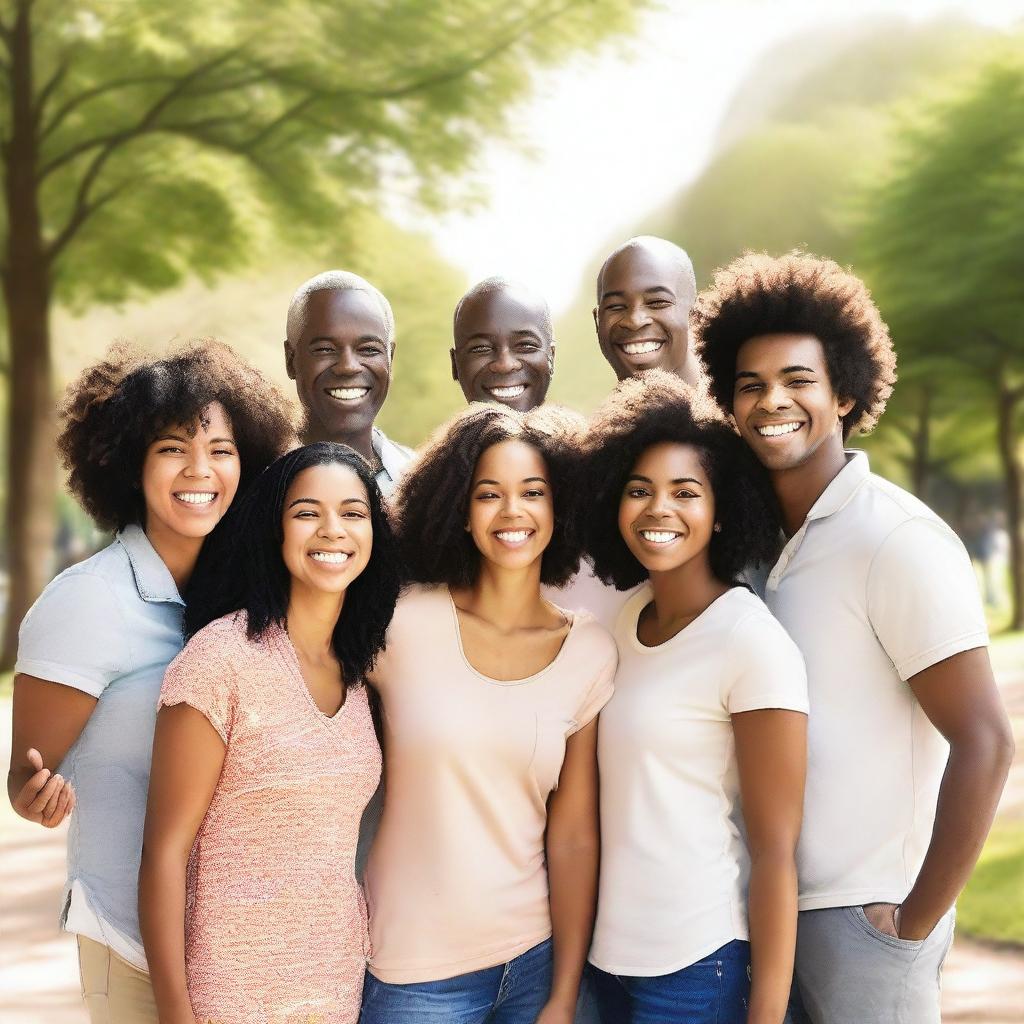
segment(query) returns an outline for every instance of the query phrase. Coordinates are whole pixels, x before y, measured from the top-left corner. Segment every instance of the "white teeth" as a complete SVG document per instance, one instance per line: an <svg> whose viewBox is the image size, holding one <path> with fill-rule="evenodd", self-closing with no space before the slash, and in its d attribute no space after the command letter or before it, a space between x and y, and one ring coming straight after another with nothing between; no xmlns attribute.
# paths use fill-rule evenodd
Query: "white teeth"
<svg viewBox="0 0 1024 1024"><path fill-rule="evenodd" d="M674 532L646 530L640 530L640 535L647 541L659 544L668 543L678 538L680 534Z"/></svg>
<svg viewBox="0 0 1024 1024"><path fill-rule="evenodd" d="M662 342L654 341L637 342L629 343L622 346L624 352L629 355L633 355L648 354L657 351L662 346Z"/></svg>
<svg viewBox="0 0 1024 1024"><path fill-rule="evenodd" d="M345 562L350 558L349 554L342 552L333 552L315 551L310 553L310 557L315 560L326 563L335 564L341 564Z"/></svg>
<svg viewBox="0 0 1024 1024"><path fill-rule="evenodd" d="M803 425L798 422L792 422L781 424L772 424L756 427L758 433L767 437L784 435L798 430Z"/></svg>
<svg viewBox="0 0 1024 1024"><path fill-rule="evenodd" d="M531 531L525 530L520 530L516 531L497 531L495 536L504 541L509 542L520 542L526 540L530 535Z"/></svg>
<svg viewBox="0 0 1024 1024"><path fill-rule="evenodd" d="M507 387L496 387L489 389L490 393L495 397L499 399L510 399L518 397L524 393L526 389L526 385L515 385Z"/></svg>
<svg viewBox="0 0 1024 1024"><path fill-rule="evenodd" d="M351 388L336 388L327 390L331 397L340 400L358 400L367 394L370 389L365 387L353 387Z"/></svg>
<svg viewBox="0 0 1024 1024"><path fill-rule="evenodd" d="M187 491L185 492L175 492L174 495L178 499L190 504L198 505L207 504L213 501L217 497L216 492L197 492Z"/></svg>

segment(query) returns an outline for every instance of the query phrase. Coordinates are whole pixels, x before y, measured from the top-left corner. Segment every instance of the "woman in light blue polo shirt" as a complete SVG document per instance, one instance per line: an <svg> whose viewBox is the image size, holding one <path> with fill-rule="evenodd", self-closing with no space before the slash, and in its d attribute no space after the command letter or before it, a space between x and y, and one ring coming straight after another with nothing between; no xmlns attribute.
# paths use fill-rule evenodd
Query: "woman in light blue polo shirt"
<svg viewBox="0 0 1024 1024"><path fill-rule="evenodd" d="M291 407L275 388L225 345L207 341L157 361L141 361L124 348L116 348L69 387L60 412L65 424L58 443L73 493L100 528L118 531L113 542L91 558L64 571L49 584L22 622L15 671L12 758L7 790L15 811L29 819L54 828L75 805L68 842L68 872L60 918L62 927L78 936L83 994L93 1022L157 1021L138 924L137 884L157 700L165 668L182 647L183 596L204 539L220 519L240 489L293 442Z"/></svg>

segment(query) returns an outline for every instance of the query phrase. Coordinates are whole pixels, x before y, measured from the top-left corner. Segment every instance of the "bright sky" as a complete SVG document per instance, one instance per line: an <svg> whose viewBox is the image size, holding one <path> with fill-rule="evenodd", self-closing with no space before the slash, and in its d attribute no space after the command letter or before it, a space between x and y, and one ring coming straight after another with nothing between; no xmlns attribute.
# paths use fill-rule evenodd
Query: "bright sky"
<svg viewBox="0 0 1024 1024"><path fill-rule="evenodd" d="M1024 0L674 0L666 0L659 12L649 15L625 54L608 51L600 58L574 62L542 78L532 100L513 116L519 138L515 143L492 143L485 149L477 176L489 199L472 213L435 216L393 211L406 225L430 233L442 255L474 280L501 273L527 282L547 296L556 314L572 302L587 264L609 239L625 238L643 216L666 201L699 173L709 156L718 125L735 89L762 54L787 36L817 27L846 23L873 15L898 14L917 20L956 13L996 27L1024 23Z"/></svg>

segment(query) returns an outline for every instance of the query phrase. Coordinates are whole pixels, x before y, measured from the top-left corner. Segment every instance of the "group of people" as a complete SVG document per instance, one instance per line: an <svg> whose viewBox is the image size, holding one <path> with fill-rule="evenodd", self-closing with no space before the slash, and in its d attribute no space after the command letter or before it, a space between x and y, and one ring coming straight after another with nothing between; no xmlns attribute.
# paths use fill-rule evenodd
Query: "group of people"
<svg viewBox="0 0 1024 1024"><path fill-rule="evenodd" d="M353 273L326 272L300 286L288 311L284 358L305 415L297 437L288 400L226 346L207 341L154 361L118 348L67 388L59 443L72 491L113 543L53 579L22 623L15 686L10 801L22 816L51 828L71 815L61 926L77 935L83 995L95 1024L570 1024L574 1019L612 1024L928 1024L939 1021L939 974L953 935L954 907L989 830L1014 748L989 662L985 621L971 564L957 536L919 500L873 474L846 440L873 427L896 380L889 334L863 283L831 261L801 254L740 256L699 296L688 256L668 241L640 236L615 249L599 271L594 319L598 342L619 383L590 420L544 403L557 356L549 309L537 294L503 278L475 285L455 308L451 371L470 404L414 453L376 427L395 355L395 323L386 297Z"/></svg>

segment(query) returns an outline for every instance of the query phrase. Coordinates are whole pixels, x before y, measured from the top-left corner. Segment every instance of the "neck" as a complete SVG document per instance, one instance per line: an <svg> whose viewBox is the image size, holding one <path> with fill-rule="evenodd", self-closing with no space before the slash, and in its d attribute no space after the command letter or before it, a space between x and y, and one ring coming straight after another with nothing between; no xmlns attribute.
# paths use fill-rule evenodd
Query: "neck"
<svg viewBox="0 0 1024 1024"><path fill-rule="evenodd" d="M678 377L687 384L695 388L699 386L700 378L700 371L697 359L688 348L685 360L682 366L677 368L675 372Z"/></svg>
<svg viewBox="0 0 1024 1024"><path fill-rule="evenodd" d="M306 424L303 434L303 444L310 444L323 441L339 443L351 447L374 466L378 461L372 445L372 426L352 432L343 432L339 431L329 432L320 424L311 421Z"/></svg>
<svg viewBox="0 0 1024 1024"><path fill-rule="evenodd" d="M540 559L523 569L508 570L486 561L482 561L477 579L472 586L459 592L457 604L476 615L503 628L512 629L536 624L538 616L543 610L543 602L540 593Z"/></svg>
<svg viewBox="0 0 1024 1024"><path fill-rule="evenodd" d="M298 585L293 579L286 615L288 635L295 649L310 660L333 659L333 634L343 607L345 592L337 594L314 590Z"/></svg>
<svg viewBox="0 0 1024 1024"><path fill-rule="evenodd" d="M190 579L204 541L204 537L187 537L169 530L159 522L147 521L144 531L150 543L171 574L179 594L183 593Z"/></svg>
<svg viewBox="0 0 1024 1024"><path fill-rule="evenodd" d="M650 577L656 617L660 625L668 625L675 622L693 620L730 587L712 574L706 549L700 555L669 571L652 573Z"/></svg>
<svg viewBox="0 0 1024 1024"><path fill-rule="evenodd" d="M803 524L811 508L838 473L843 469L846 463L841 437L838 433L818 449L809 460L795 467L770 473L772 485L780 506L784 530L787 536L795 534Z"/></svg>

